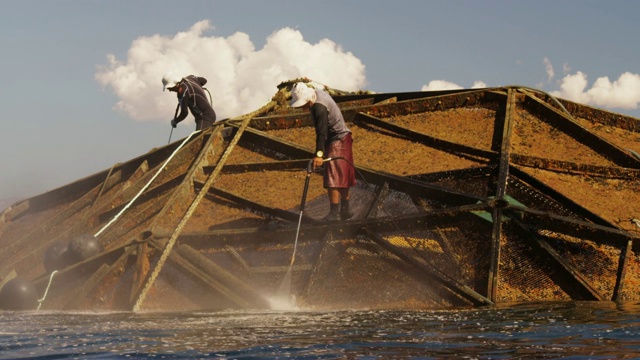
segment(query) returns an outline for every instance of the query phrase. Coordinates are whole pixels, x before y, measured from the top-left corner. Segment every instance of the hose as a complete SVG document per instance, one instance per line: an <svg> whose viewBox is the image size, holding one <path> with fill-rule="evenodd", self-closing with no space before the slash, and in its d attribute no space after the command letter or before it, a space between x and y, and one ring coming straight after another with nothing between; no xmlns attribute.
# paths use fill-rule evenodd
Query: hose
<svg viewBox="0 0 640 360"><path fill-rule="evenodd" d="M38 305L37 310L39 310L47 295L52 282L53 277L58 271L59 270L55 270L51 273L50 278L47 287L42 298L38 300Z"/></svg>
<svg viewBox="0 0 640 360"><path fill-rule="evenodd" d="M192 136L201 131L198 130L191 133L174 151L158 170L156 173L149 181L127 204L121 211L117 214L102 228L93 236L98 237L102 232L116 221L132 204L150 185L163 170L166 166L171 160L174 156L188 141Z"/></svg>

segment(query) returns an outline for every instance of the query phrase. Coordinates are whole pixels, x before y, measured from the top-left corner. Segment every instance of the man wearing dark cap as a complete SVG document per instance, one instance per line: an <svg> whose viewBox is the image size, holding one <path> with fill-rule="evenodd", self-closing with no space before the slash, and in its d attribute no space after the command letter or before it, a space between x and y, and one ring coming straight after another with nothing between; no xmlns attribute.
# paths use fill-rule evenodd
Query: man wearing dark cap
<svg viewBox="0 0 640 360"><path fill-rule="evenodd" d="M196 125L196 130L202 130L211 126L216 120L216 114L211 105L203 87L208 82L205 78L192 75L185 77L180 77L169 72L162 77L163 91L167 89L170 91L176 92L179 104L180 113L176 110L177 115L171 121L171 125L174 129L180 121L185 120L190 110L195 119Z"/></svg>

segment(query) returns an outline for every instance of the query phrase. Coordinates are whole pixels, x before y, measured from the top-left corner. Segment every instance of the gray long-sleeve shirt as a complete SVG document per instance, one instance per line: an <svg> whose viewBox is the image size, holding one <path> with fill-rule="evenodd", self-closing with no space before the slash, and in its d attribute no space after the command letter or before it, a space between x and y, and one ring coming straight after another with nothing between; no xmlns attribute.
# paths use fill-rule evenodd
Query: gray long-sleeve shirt
<svg viewBox="0 0 640 360"><path fill-rule="evenodd" d="M324 152L327 146L334 141L342 139L346 134L351 133L346 124L341 111L331 96L326 92L319 89L315 89L316 95L316 100L311 108L311 114L314 121L316 132L316 151L320 150Z"/></svg>

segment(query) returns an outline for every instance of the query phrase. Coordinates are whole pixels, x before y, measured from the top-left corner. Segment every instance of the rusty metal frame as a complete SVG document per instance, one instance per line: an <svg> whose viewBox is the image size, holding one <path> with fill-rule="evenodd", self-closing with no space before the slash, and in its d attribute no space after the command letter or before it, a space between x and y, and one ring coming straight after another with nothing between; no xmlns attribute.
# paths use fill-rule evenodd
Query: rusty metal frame
<svg viewBox="0 0 640 360"><path fill-rule="evenodd" d="M640 247L640 237L624 231L522 170L527 167L562 173L628 180L640 180L640 159L580 125L567 110L560 112L547 94L516 86L487 89L335 96L347 120L368 129L382 129L393 136L417 142L425 146L486 164L480 167L403 177L356 165L358 179L375 186L375 200L367 210L367 217L336 224L324 223L305 216L300 232L307 241L324 241L328 238L367 238L420 271L418 275L437 282L453 293L478 306L496 302L500 257L500 242L508 219L563 276L559 279L577 289L573 296L583 299L604 300L603 296L538 233L546 230L612 246L620 250L612 299L621 300L632 251ZM233 286L225 285L221 269L212 261L197 255L199 250L228 244L277 243L293 235L296 213L253 201L241 195L208 185L212 174L286 170L305 167L313 151L271 135L266 130L313 126L308 113L291 109L267 115L257 112L244 118L243 125L236 119L229 119L189 140L153 185L142 193L128 215L100 237L107 247L101 254L60 271L62 281L76 269L87 267L98 269L80 287L83 294L66 303L66 308L76 308L89 299L103 279L116 276L116 268L134 263L135 275L128 294L130 305L136 300L149 276L150 256L166 250L164 245L198 193L222 205L251 209L280 222L275 228L240 228L179 234L179 244L168 258L175 266L240 307L265 305L246 301L246 286L235 282ZM43 215L39 223L9 246L0 257L0 274L41 252L44 246L71 236L93 230L121 211L179 145L175 142L137 158L46 193L15 204L3 213L1 221L20 221L27 216L65 205L60 211ZM436 228L477 212L490 212L492 221L484 223L492 233L486 298L432 265L429 261L415 254L408 254L378 234L387 231ZM492 150L485 150L434 137L384 120L388 117L471 106L497 108ZM541 115L540 119L613 162L617 166L600 166L541 158L512 152L510 141L517 105ZM228 165L219 159L223 150L230 151L235 145L225 147L221 131L223 127L242 134L237 144L281 160L257 163ZM391 190L409 195L422 213L381 218L377 213L380 203ZM535 209L535 199L527 199L533 206L521 207L506 201L508 184L524 187L523 195L533 193L552 200L562 214ZM486 177L488 193L480 196L433 184L446 179L462 180L471 177ZM575 115L606 114L605 123L620 123L632 129L640 129L640 121L626 117L613 117L597 109L586 109L568 101L561 101ZM7 261L15 251L27 252L28 244L44 236L48 238L17 261ZM47 277L43 275L36 279L37 286L42 287ZM64 224L80 214L83 220Z"/></svg>

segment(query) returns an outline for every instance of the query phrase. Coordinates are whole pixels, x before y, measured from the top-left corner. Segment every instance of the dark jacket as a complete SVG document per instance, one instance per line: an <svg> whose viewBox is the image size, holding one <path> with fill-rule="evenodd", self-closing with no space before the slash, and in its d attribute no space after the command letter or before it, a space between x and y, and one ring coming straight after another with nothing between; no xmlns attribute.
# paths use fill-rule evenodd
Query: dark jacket
<svg viewBox="0 0 640 360"><path fill-rule="evenodd" d="M208 81L202 77L197 77L193 75L190 75L182 79L183 80L177 85L179 86L177 94L180 110L180 112L175 119L177 124L178 123L185 119L190 111L194 117L197 124L203 123L213 124L216 120L216 114L209 102L209 97L203 87Z"/></svg>

